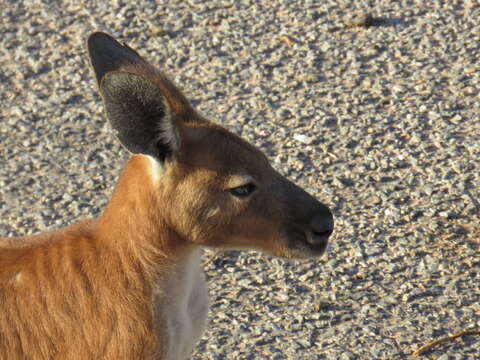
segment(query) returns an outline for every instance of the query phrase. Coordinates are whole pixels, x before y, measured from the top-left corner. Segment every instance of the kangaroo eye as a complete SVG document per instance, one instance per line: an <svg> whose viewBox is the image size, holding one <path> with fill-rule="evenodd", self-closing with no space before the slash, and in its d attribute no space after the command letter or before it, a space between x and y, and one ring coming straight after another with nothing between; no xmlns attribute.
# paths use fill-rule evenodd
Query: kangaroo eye
<svg viewBox="0 0 480 360"><path fill-rule="evenodd" d="M243 199L244 199L251 195L257 188L257 186L253 183L250 183L229 189L229 192L236 197Z"/></svg>

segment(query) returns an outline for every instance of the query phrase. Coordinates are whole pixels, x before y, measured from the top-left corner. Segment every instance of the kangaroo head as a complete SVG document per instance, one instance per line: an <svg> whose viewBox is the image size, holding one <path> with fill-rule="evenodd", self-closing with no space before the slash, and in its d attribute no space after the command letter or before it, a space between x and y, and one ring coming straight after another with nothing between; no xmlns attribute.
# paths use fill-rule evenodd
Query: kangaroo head
<svg viewBox="0 0 480 360"><path fill-rule="evenodd" d="M220 126L206 120L194 110L185 97L164 75L147 62L134 50L103 33L95 33L88 39L88 50L104 104L106 115L121 143L131 153L148 157L150 182L144 187L150 187L151 197L158 206L158 215L168 227L186 241L200 246L229 249L258 249L277 256L296 258L317 257L325 251L328 239L333 231L333 217L328 208L274 170L263 153L253 146Z"/></svg>

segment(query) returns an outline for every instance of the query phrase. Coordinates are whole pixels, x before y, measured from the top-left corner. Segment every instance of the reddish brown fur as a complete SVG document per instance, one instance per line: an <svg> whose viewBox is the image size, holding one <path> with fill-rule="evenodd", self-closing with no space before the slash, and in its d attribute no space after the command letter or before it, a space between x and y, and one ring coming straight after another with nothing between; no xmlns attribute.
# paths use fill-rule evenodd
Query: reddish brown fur
<svg viewBox="0 0 480 360"><path fill-rule="evenodd" d="M5 244L0 251L0 302L2 310L0 314L0 356L11 359L146 359L151 357L158 346L152 321L152 283L157 280L160 267L167 270L175 255L181 253L182 246L170 248L156 244L161 230L149 201L148 185L148 164L142 156L132 158L123 175L109 207L101 219L82 223L60 231L17 240L24 242L21 248Z"/></svg>
<svg viewBox="0 0 480 360"><path fill-rule="evenodd" d="M231 163L244 163L252 168L269 166L264 156L251 157L259 151L237 139L239 150L214 153L209 148L212 141L221 147L228 146L220 137L226 131L210 124L190 125L191 129L202 127L203 134L196 133L197 144L176 167L170 167L164 177L170 180L158 188L152 182L148 160L142 155L133 156L123 172L109 206L100 219L87 221L62 230L41 235L14 239L0 239L0 303L5 311L0 312L0 354L9 354L8 359L20 358L43 359L117 359L150 358L161 344L155 335L152 308L152 288L162 274L195 243L216 247L235 248L262 248L283 256L284 251L274 227L256 216L256 209L223 208L219 217L210 218L210 223L200 214L208 209L209 193L200 191L201 187L223 188L225 180L217 175L234 173ZM231 217L243 214L243 220L230 227ZM243 160L225 157L219 162L219 154L229 154ZM186 215L176 221L172 219L182 213ZM237 242L231 237L236 234ZM258 243L259 237L265 243Z"/></svg>
<svg viewBox="0 0 480 360"><path fill-rule="evenodd" d="M325 247L313 248L305 245L305 233L310 231L311 212L330 217L325 207L274 171L263 154L256 148L219 126L206 121L194 111L185 98L165 77L150 66L126 63L119 70L134 72L149 79L162 89L181 137L181 149L163 164L163 174L154 174L151 159L143 155L133 155L123 172L110 202L102 216L61 230L41 235L12 239L0 239L0 359L162 359L169 354L169 359L180 358L170 348L181 339L170 338L176 334L167 332L167 324L158 310L162 307L180 300L175 298L176 290L165 285L175 283L175 274L197 247L258 249L279 256L288 257L319 256ZM245 173L254 178L260 190L247 201L235 198L228 192ZM195 300L196 290L188 295Z"/></svg>

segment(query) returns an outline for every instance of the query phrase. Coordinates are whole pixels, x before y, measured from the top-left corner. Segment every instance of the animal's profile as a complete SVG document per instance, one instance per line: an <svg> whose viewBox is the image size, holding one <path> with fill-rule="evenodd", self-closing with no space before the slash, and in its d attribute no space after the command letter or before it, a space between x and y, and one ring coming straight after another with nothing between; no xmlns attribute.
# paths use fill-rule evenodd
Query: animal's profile
<svg viewBox="0 0 480 360"><path fill-rule="evenodd" d="M312 258L322 255L333 230L333 218L329 209L275 171L261 151L220 126L208 121L196 112L184 96L168 79L128 46L121 44L108 35L98 32L88 38L88 50L103 101L106 115L121 143L132 155L121 176L109 204L101 216L64 229L35 236L0 239L0 359L20 359L165 359L187 359L204 329L208 307L206 286L200 265L200 248L205 247L223 249L256 249L285 258Z"/></svg>

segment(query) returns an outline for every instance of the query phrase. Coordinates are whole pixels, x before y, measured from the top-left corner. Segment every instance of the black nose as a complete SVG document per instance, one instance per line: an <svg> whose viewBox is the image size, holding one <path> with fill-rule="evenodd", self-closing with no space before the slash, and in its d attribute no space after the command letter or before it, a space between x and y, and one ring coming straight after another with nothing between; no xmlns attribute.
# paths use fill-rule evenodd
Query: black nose
<svg viewBox="0 0 480 360"><path fill-rule="evenodd" d="M326 208L314 213L311 218L310 223L310 227L307 231L307 242L315 247L324 248L326 247L328 242L328 238L332 235L334 226L333 216L329 209Z"/></svg>

